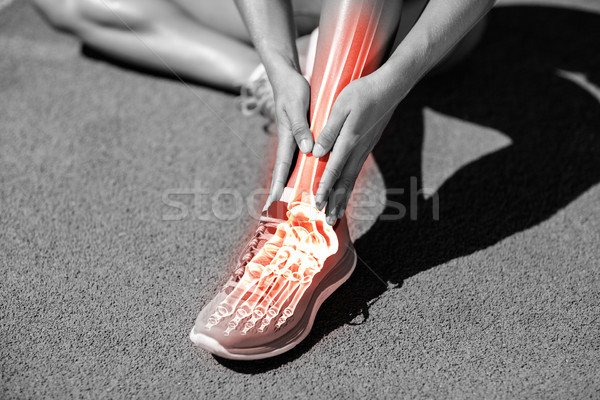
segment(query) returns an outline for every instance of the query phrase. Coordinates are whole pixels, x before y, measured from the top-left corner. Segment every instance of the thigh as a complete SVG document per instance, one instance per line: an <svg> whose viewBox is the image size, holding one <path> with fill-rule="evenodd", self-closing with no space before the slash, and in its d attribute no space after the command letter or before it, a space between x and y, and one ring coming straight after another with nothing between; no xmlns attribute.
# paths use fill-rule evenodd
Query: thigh
<svg viewBox="0 0 600 400"><path fill-rule="evenodd" d="M190 16L205 26L226 35L244 42L250 43L250 38L248 32L233 0L172 0ZM318 26L321 6L321 0L293 0L294 12L294 17L298 30L299 35L304 35L309 33Z"/></svg>
<svg viewBox="0 0 600 400"><path fill-rule="evenodd" d="M322 6L323 0L292 0L294 11L294 17L299 36L309 35L314 29L318 27Z"/></svg>

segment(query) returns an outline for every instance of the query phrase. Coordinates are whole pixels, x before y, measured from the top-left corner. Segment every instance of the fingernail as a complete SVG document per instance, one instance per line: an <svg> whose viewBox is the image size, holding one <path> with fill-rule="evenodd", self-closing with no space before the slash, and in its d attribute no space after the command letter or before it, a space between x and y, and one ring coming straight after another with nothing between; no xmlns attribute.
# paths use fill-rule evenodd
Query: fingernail
<svg viewBox="0 0 600 400"><path fill-rule="evenodd" d="M345 208L341 208L338 212L337 215L337 219L341 219L343 217L345 210Z"/></svg>
<svg viewBox="0 0 600 400"><path fill-rule="evenodd" d="M322 192L317 191L317 192L315 195L315 206L320 210L322 209L323 205L323 197L321 193Z"/></svg>
<svg viewBox="0 0 600 400"><path fill-rule="evenodd" d="M332 226L334 225L336 220L336 216L338 212L338 207L336 206L329 214L326 218L327 223Z"/></svg>
<svg viewBox="0 0 600 400"><path fill-rule="evenodd" d="M311 148L310 141L307 139L303 139L300 143L299 148L300 146L300 150L305 154L309 154L311 152Z"/></svg>
<svg viewBox="0 0 600 400"><path fill-rule="evenodd" d="M315 145L313 148L313 156L318 158L323 156L325 153L325 149L319 144L315 144Z"/></svg>
<svg viewBox="0 0 600 400"><path fill-rule="evenodd" d="M318 200L317 199L316 204L317 209L322 210L324 206L324 202L322 200Z"/></svg>

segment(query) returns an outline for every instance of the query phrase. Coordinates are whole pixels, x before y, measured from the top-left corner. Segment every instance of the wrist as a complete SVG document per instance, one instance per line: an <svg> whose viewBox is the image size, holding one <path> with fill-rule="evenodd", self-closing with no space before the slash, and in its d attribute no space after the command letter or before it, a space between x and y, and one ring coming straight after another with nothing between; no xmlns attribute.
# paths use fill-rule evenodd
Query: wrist
<svg viewBox="0 0 600 400"><path fill-rule="evenodd" d="M377 70L372 74L376 76L386 94L393 94L396 98L398 103L402 100L433 66L431 54L431 46L428 40L423 39L416 43L411 42L409 43L405 42L401 44L387 61Z"/></svg>
<svg viewBox="0 0 600 400"><path fill-rule="evenodd" d="M389 104L391 106L396 107L408 93L412 87L408 82L411 79L406 79L401 72L391 68L385 68L383 66L364 78L368 78L370 87L374 89L377 94L378 102Z"/></svg>
<svg viewBox="0 0 600 400"><path fill-rule="evenodd" d="M275 79L281 76L285 76L291 72L298 72L299 68L298 64L297 57L292 51L282 51L272 50L270 51L264 51L261 55L261 59L264 65L270 79Z"/></svg>
<svg viewBox="0 0 600 400"><path fill-rule="evenodd" d="M288 57L280 55L269 57L268 60L265 58L264 66L270 83L273 89L276 99L285 89L290 87L290 77L293 75L299 75L300 73L296 67L294 61Z"/></svg>

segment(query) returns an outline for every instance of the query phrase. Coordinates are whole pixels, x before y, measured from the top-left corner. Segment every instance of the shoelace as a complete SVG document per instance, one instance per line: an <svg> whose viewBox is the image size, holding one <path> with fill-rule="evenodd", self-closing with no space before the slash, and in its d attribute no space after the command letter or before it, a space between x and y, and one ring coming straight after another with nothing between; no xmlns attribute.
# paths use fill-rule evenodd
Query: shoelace
<svg viewBox="0 0 600 400"><path fill-rule="evenodd" d="M248 244L243 255L240 259L238 267L233 274L234 278L229 284L234 285L240 280L244 273L246 265L252 260L258 250L258 247L261 242L265 242L271 239L273 236L277 227L282 221L277 219L266 217L261 217L259 224L254 236Z"/></svg>
<svg viewBox="0 0 600 400"><path fill-rule="evenodd" d="M240 107L243 114L247 116L251 116L256 114L260 114L271 120L275 120L274 103L274 97L272 88L265 73L257 79L242 86L240 94Z"/></svg>

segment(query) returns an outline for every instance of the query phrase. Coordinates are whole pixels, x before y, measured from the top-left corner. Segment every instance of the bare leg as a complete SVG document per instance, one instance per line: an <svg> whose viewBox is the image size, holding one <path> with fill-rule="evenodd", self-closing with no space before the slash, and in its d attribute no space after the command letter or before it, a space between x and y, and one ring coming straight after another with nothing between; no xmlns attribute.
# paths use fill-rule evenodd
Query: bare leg
<svg viewBox="0 0 600 400"><path fill-rule="evenodd" d="M275 329L280 328L294 314L296 307L315 276L323 267L326 259L338 251L339 245L337 233L325 221L325 213L316 209L314 201L314 188L320 178L326 161L302 154L288 186L292 193L288 200L288 220L277 225L277 231L261 250L248 264L243 276L234 289L220 304L207 321L206 328L210 329L224 320L229 320L224 334L228 335L249 318L240 334L244 335L263 319L258 329L261 333L281 313L275 324ZM351 81L367 74L377 68L383 59L385 51L393 39L400 14L401 0L326 0L322 11L317 52L311 80L311 129L316 139L324 125L336 96Z"/></svg>
<svg viewBox="0 0 600 400"><path fill-rule="evenodd" d="M109 56L148 68L175 74L187 79L233 91L237 91L259 64L259 56L249 44L249 36L232 0L120 0L34 0L34 4L55 27L71 32L80 38L87 45ZM316 27L322 0L294 0L295 21L300 35L308 34ZM407 0L396 38L396 45L407 34L416 21L427 0ZM472 49L481 35L483 23L479 25L457 48L444 64L453 65Z"/></svg>
<svg viewBox="0 0 600 400"><path fill-rule="evenodd" d="M321 16L318 47L311 84L311 96L310 125L315 142L324 126L336 96L351 81L371 72L380 66L390 43L392 51L398 46L415 24L429 0L395 1L384 0L368 2L363 0L325 0ZM292 190L292 200L302 199L305 194L314 196L329 157L315 158L311 155L300 154L286 187ZM457 45L455 49L437 69L437 71L450 67L461 60L478 42L482 34L485 22L483 21ZM372 42L366 54L356 53L353 49L360 46L360 41L365 34L372 34ZM375 24L375 31L371 32L370 24ZM348 72L348 67L356 69ZM402 19L399 15L402 7ZM365 63L359 68L359 62ZM358 15L355 10L361 10Z"/></svg>
<svg viewBox="0 0 600 400"><path fill-rule="evenodd" d="M380 0L376 1L356 0L325 0L322 11L317 52L311 82L311 107L310 114L311 130L316 141L328 117L335 98L348 83L375 70L381 63L387 49L393 40L398 27L402 2L398 0ZM288 183L287 187L293 189L292 200L298 200L309 196L314 202L314 195L328 159L328 155L319 159L301 153Z"/></svg>
<svg viewBox="0 0 600 400"><path fill-rule="evenodd" d="M72 32L86 44L113 57L149 68L174 73L184 78L219 87L236 92L260 63L258 55L252 47L224 34L204 26L188 15L178 6L166 0L35 0L35 5L55 27Z"/></svg>
<svg viewBox="0 0 600 400"><path fill-rule="evenodd" d="M242 19L233 0L172 0L179 6L189 15L205 26L251 45L251 41ZM321 10L322 0L292 0L294 19L299 37L310 34L318 25Z"/></svg>

